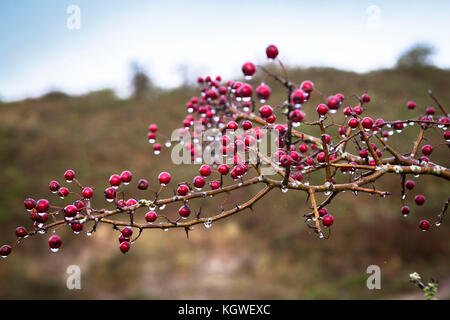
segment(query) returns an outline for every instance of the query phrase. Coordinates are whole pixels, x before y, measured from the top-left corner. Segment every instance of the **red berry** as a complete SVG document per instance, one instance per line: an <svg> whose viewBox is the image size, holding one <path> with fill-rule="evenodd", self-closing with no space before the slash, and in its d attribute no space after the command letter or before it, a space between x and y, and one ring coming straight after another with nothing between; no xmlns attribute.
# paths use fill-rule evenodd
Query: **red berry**
<svg viewBox="0 0 450 320"><path fill-rule="evenodd" d="M369 154L367 149L361 149L359 154L361 158L367 158Z"/></svg>
<svg viewBox="0 0 450 320"><path fill-rule="evenodd" d="M56 181L51 181L49 184L49 188L51 192L55 193L59 190L60 186L60 184Z"/></svg>
<svg viewBox="0 0 450 320"><path fill-rule="evenodd" d="M252 136L246 136L244 140L244 142L246 146L250 146L254 144L255 142L255 138Z"/></svg>
<svg viewBox="0 0 450 320"><path fill-rule="evenodd" d="M119 243L123 243L123 242L131 240L127 237L124 237L123 234L120 234L118 239Z"/></svg>
<svg viewBox="0 0 450 320"><path fill-rule="evenodd" d="M243 84L239 89L239 96L242 97L251 97L253 90L251 86L247 84Z"/></svg>
<svg viewBox="0 0 450 320"><path fill-rule="evenodd" d="M361 100L363 103L367 103L370 102L371 99L370 96L365 93L361 96Z"/></svg>
<svg viewBox="0 0 450 320"><path fill-rule="evenodd" d="M28 235L28 233L26 229L27 228L21 227L17 227L15 233L17 237L24 237Z"/></svg>
<svg viewBox="0 0 450 320"><path fill-rule="evenodd" d="M126 204L127 207L133 206L137 204L138 203L137 200L136 200L132 198L131 198L127 200L125 204Z"/></svg>
<svg viewBox="0 0 450 320"><path fill-rule="evenodd" d="M275 59L278 55L279 52L277 47L274 45L270 45L266 48L266 52L267 58L271 59Z"/></svg>
<svg viewBox="0 0 450 320"><path fill-rule="evenodd" d="M448 143L450 139L450 131L445 131L444 134L444 138Z"/></svg>
<svg viewBox="0 0 450 320"><path fill-rule="evenodd" d="M373 122L372 118L368 117L365 117L362 121L361 123L363 127L363 128L368 129L372 129L373 125Z"/></svg>
<svg viewBox="0 0 450 320"><path fill-rule="evenodd" d="M328 227L332 225L334 221L334 219L332 215L331 214L327 214L323 216L322 221L324 226Z"/></svg>
<svg viewBox="0 0 450 320"><path fill-rule="evenodd" d="M307 93L300 89L296 89L291 95L291 103L296 104L301 104L305 101L307 97Z"/></svg>
<svg viewBox="0 0 450 320"><path fill-rule="evenodd" d="M299 151L302 153L304 153L308 151L308 145L303 143L303 145L302 143L299 147Z"/></svg>
<svg viewBox="0 0 450 320"><path fill-rule="evenodd" d="M138 182L137 188L141 190L147 190L149 186L148 180L144 179L140 179Z"/></svg>
<svg viewBox="0 0 450 320"><path fill-rule="evenodd" d="M70 192L69 193L69 189L65 187L61 187L58 192L59 196L62 198L64 198L68 196Z"/></svg>
<svg viewBox="0 0 450 320"><path fill-rule="evenodd" d="M74 205L68 205L64 207L64 213L65 217L72 218L76 216L78 212L78 208Z"/></svg>
<svg viewBox="0 0 450 320"><path fill-rule="evenodd" d="M133 231L130 227L126 227L124 228L123 228L121 232L124 237L129 238L132 236L133 232Z"/></svg>
<svg viewBox="0 0 450 320"><path fill-rule="evenodd" d="M216 180L215 180L211 182L210 181L210 185L212 190L216 190L220 188L220 182Z"/></svg>
<svg viewBox="0 0 450 320"><path fill-rule="evenodd" d="M121 180L126 184L128 184L132 179L132 173L129 171L123 171L120 176Z"/></svg>
<svg viewBox="0 0 450 320"><path fill-rule="evenodd" d="M182 205L184 206L180 207L179 211L179 215L184 218L186 218L190 215L191 211L191 209L186 205Z"/></svg>
<svg viewBox="0 0 450 320"><path fill-rule="evenodd" d="M227 175L229 171L229 166L225 164L223 164L219 166L218 169L219 173L222 175Z"/></svg>
<svg viewBox="0 0 450 320"><path fill-rule="evenodd" d="M67 170L64 174L64 176L67 182L71 182L74 178L75 176L75 172L72 170Z"/></svg>
<svg viewBox="0 0 450 320"><path fill-rule="evenodd" d="M422 147L422 153L426 156L432 155L431 154L433 150L432 146L428 145L426 145Z"/></svg>
<svg viewBox="0 0 450 320"><path fill-rule="evenodd" d="M304 91L308 93L312 92L314 88L314 85L312 81L306 80L301 83L300 88Z"/></svg>
<svg viewBox="0 0 450 320"><path fill-rule="evenodd" d="M24 207L25 205L26 210L30 211L36 207L36 202L35 200L31 198L26 198L24 202Z"/></svg>
<svg viewBox="0 0 450 320"><path fill-rule="evenodd" d="M85 199L88 199L92 198L93 194L93 189L91 187L87 187L82 190L82 194Z"/></svg>
<svg viewBox="0 0 450 320"><path fill-rule="evenodd" d="M350 116L352 112L352 111L351 107L348 107L344 108L343 112L345 116Z"/></svg>
<svg viewBox="0 0 450 320"><path fill-rule="evenodd" d="M408 109L411 110L415 109L416 105L417 104L413 101L408 101L407 106Z"/></svg>
<svg viewBox="0 0 450 320"><path fill-rule="evenodd" d="M268 105L264 105L266 106L262 106L259 110L259 112L262 118L267 118L273 114L273 108Z"/></svg>
<svg viewBox="0 0 450 320"><path fill-rule="evenodd" d="M230 121L229 123L228 121L227 128L227 129L232 130L234 131L238 129L238 124L234 121Z"/></svg>
<svg viewBox="0 0 450 320"><path fill-rule="evenodd" d="M248 130L252 128L252 126L253 126L251 121L247 120L243 122L242 125L242 126L244 130Z"/></svg>
<svg viewBox="0 0 450 320"><path fill-rule="evenodd" d="M158 126L155 124L151 124L149 127L149 131L153 132L154 133L158 130Z"/></svg>
<svg viewBox="0 0 450 320"><path fill-rule="evenodd" d="M425 231L430 227L430 223L429 221L424 219L425 220L421 220L419 223L419 228L423 230L424 231Z"/></svg>
<svg viewBox="0 0 450 320"><path fill-rule="evenodd" d="M269 99L271 92L271 91L270 87L264 84L262 84L256 88L256 93L259 99L263 101L267 101Z"/></svg>
<svg viewBox="0 0 450 320"><path fill-rule="evenodd" d="M246 62L248 63L243 64L242 68L242 72L243 72L245 76L251 76L255 73L256 69L255 65L251 62Z"/></svg>
<svg viewBox="0 0 450 320"><path fill-rule="evenodd" d="M339 107L341 103L341 101L338 97L334 96L329 96L326 101L326 105L332 110L337 110Z"/></svg>
<svg viewBox="0 0 450 320"><path fill-rule="evenodd" d="M196 176L193 180L193 184L195 188L200 189L205 185L205 180L204 178L200 176Z"/></svg>
<svg viewBox="0 0 450 320"><path fill-rule="evenodd" d="M276 120L276 116L274 115L269 116L266 120L267 122L268 123L274 123Z"/></svg>
<svg viewBox="0 0 450 320"><path fill-rule="evenodd" d="M57 251L60 247L62 245L62 241L60 237L56 235L52 235L49 239L48 241L49 245L52 250L53 251Z"/></svg>
<svg viewBox="0 0 450 320"><path fill-rule="evenodd" d="M73 233L78 233L82 231L83 227L83 224L79 223L72 223L71 225L71 229L75 232Z"/></svg>
<svg viewBox="0 0 450 320"><path fill-rule="evenodd" d="M45 199L42 199L38 200L36 205L36 209L38 213L42 213L47 212L50 206L49 201Z"/></svg>
<svg viewBox="0 0 450 320"><path fill-rule="evenodd" d="M425 197L422 195L416 195L414 199L416 203L416 204L420 206L424 204L425 200Z"/></svg>
<svg viewBox="0 0 450 320"><path fill-rule="evenodd" d="M180 196L184 196L188 194L189 193L189 189L188 186L187 186L183 184L178 187L177 191Z"/></svg>
<svg viewBox="0 0 450 320"><path fill-rule="evenodd" d="M130 247L130 243L127 241L125 241L120 244L120 248L121 252L125 254L126 253L129 251Z"/></svg>
<svg viewBox="0 0 450 320"><path fill-rule="evenodd" d="M435 113L435 109L433 107L430 107L426 108L426 113L429 115L434 115Z"/></svg>
<svg viewBox="0 0 450 320"><path fill-rule="evenodd" d="M351 118L348 122L349 127L353 129L357 127L359 122L358 121L356 118Z"/></svg>
<svg viewBox="0 0 450 320"><path fill-rule="evenodd" d="M114 200L117 194L117 193L116 189L115 189L111 187L110 187L106 189L105 188L104 194L105 198L109 201L110 201Z"/></svg>
<svg viewBox="0 0 450 320"><path fill-rule="evenodd" d="M288 155L284 155L280 157L280 162L282 167L283 166L285 168L289 167L291 165L292 161L291 157Z"/></svg>
<svg viewBox="0 0 450 320"><path fill-rule="evenodd" d="M0 249L0 256L4 258L10 254L12 250L11 246L7 245L3 245Z"/></svg>
<svg viewBox="0 0 450 320"><path fill-rule="evenodd" d="M401 211L402 215L406 216L407 215L410 213L410 208L407 206L403 206L401 209Z"/></svg>
<svg viewBox="0 0 450 320"><path fill-rule="evenodd" d="M303 179L303 175L299 172L298 171L295 175L295 179L298 181L302 181Z"/></svg>
<svg viewBox="0 0 450 320"><path fill-rule="evenodd" d="M170 174L166 172L163 172L159 174L158 179L161 185L167 185L170 181L171 180L171 176Z"/></svg>
<svg viewBox="0 0 450 320"><path fill-rule="evenodd" d="M146 213L145 217L146 221L150 223L154 222L157 218L157 216L156 212L152 211L150 211Z"/></svg>
<svg viewBox="0 0 450 320"><path fill-rule="evenodd" d="M411 180L407 180L405 186L406 184L406 188L410 190L412 190L415 186L415 182Z"/></svg>
<svg viewBox="0 0 450 320"><path fill-rule="evenodd" d="M319 216L322 217L323 217L328 213L326 208L320 208L322 209L318 210Z"/></svg>
<svg viewBox="0 0 450 320"><path fill-rule="evenodd" d="M85 205L83 202L84 201L78 200L77 200L73 203L77 208L79 210L80 210L84 209Z"/></svg>
<svg viewBox="0 0 450 320"><path fill-rule="evenodd" d="M318 161L323 163L324 161L325 163L325 153L323 152L321 152L317 154L317 159Z"/></svg>
<svg viewBox="0 0 450 320"><path fill-rule="evenodd" d="M121 177L117 174L113 174L109 179L109 181L110 185L114 187L118 187L121 183L122 182Z"/></svg>
<svg viewBox="0 0 450 320"><path fill-rule="evenodd" d="M211 173L211 167L208 165L205 164L201 166L199 170L200 174L205 177L209 176Z"/></svg>
<svg viewBox="0 0 450 320"><path fill-rule="evenodd" d="M292 110L289 114L289 120L291 120L293 122L298 123L303 121L304 115L302 111L295 109L297 110Z"/></svg>

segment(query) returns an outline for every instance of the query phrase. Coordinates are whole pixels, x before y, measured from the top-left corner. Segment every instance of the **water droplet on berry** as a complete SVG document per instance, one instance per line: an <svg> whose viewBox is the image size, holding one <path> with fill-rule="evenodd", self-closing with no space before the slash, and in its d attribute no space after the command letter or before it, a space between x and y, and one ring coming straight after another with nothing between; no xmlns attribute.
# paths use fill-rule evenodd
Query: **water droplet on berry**
<svg viewBox="0 0 450 320"><path fill-rule="evenodd" d="M281 190L283 193L287 193L288 192L288 188L284 187L282 187Z"/></svg>
<svg viewBox="0 0 450 320"><path fill-rule="evenodd" d="M51 252L55 253L59 251L59 248L50 248Z"/></svg>
<svg viewBox="0 0 450 320"><path fill-rule="evenodd" d="M166 205L164 204L165 205L161 205L158 209L162 211L163 210L165 209Z"/></svg>
<svg viewBox="0 0 450 320"><path fill-rule="evenodd" d="M210 217L204 224L204 225L207 229L211 228L212 224L212 220Z"/></svg>

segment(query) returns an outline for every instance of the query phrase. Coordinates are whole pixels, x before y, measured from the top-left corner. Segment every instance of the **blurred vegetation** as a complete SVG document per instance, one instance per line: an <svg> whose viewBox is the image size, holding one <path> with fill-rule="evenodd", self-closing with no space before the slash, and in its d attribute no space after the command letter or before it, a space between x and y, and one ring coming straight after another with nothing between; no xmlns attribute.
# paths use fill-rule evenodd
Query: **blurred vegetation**
<svg viewBox="0 0 450 320"><path fill-rule="evenodd" d="M449 222L446 216L442 226L421 233L416 225L423 218L434 219L448 195L448 182L432 177L421 177L411 195L422 193L428 198L425 205L419 208L410 202L412 211L408 219L400 215L400 178L389 174L377 186L393 191L393 195L386 198L346 193L335 199L328 210L336 217L330 240L319 240L303 223L302 214L309 210L305 194L291 191L285 194L275 191L256 204L254 212L248 211L213 225L210 230L197 225L187 241L183 230L145 232L125 257L118 249L117 232L102 224L91 238L84 234L74 235L67 230L59 230L64 242L62 249L56 254L50 253L47 243L48 234L24 241L7 259L0 261L0 298L68 298L193 299L198 298L271 299L371 299L401 297L412 291L408 276L413 271L431 275L442 283L449 277ZM148 124L157 122L162 133L168 134L182 123L187 99L198 93L196 88L186 87L161 92L151 100L135 99L150 83L140 75L133 80L136 89L133 99L118 99L111 90L96 91L80 96L70 96L55 91L40 98L0 104L0 182L0 231L2 243L14 241L14 228L19 225L32 226L22 204L25 197L48 197L55 203L61 203L60 199L48 192L47 184L51 179L63 180L62 173L69 168L74 169L81 183L97 188L94 203L99 207L108 206L101 196L110 175L129 168L134 174L134 181L146 177L154 188L157 184L156 177L161 170L169 170L177 180L190 179L198 171L198 166L178 167L170 165L170 153L166 151L156 157L146 139ZM419 69L400 68L360 74L327 68L289 69L290 79L299 83L307 78L315 82L316 87L327 95L342 92L346 97L344 105L355 105L356 101L351 96L367 90L372 99L367 109L367 115L393 120L416 116L433 103L426 93L430 88L447 107L450 100L450 71L435 68ZM389 141L403 152L410 150L417 133L417 126L408 126L401 135L393 135ZM66 268L74 263L82 268L82 290L66 290ZM368 290L366 286L366 268L373 264L381 266L382 290ZM215 201L193 200L190 206L199 207L202 203L205 214L212 214L219 210L217 203L225 198L219 197ZM257 192L258 186L231 194L229 206ZM273 90L269 103L284 101L284 90L270 80L266 80ZM442 146L433 153L432 159L449 166L448 150ZM311 121L315 105L320 101L316 95L304 108ZM133 183L128 188L137 199L151 196L145 191L136 191ZM428 131L430 141L441 139L442 130ZM413 113L406 109L407 100L416 100L418 107ZM165 213L176 216L177 206L167 206ZM450 296L441 286L439 294ZM338 122L343 119L339 113L334 116ZM251 81L256 85L262 78Z"/></svg>
<svg viewBox="0 0 450 320"><path fill-rule="evenodd" d="M415 69L420 68L429 67L433 65L431 59L431 58L435 51L433 47L427 44L419 44L414 45L408 50L399 57L397 61L397 67L400 68Z"/></svg>

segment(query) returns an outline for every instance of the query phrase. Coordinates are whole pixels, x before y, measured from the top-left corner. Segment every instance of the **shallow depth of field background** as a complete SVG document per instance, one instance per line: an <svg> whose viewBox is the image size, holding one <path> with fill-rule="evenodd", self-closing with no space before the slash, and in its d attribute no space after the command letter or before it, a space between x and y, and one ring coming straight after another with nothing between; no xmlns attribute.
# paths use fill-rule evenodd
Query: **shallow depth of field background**
<svg viewBox="0 0 450 320"><path fill-rule="evenodd" d="M58 230L64 244L58 253L50 253L47 242L49 235L39 235L25 241L6 259L0 260L0 298L93 299L117 298L124 299L346 299L421 298L420 292L408 282L410 273L416 271L427 281L431 276L441 283L440 298L450 298L450 269L449 217L445 217L443 225L425 232L418 231L418 221L424 218L434 220L448 196L448 182L434 177L419 177L408 201L412 212L407 219L400 215L400 178L392 174L383 177L376 186L392 191L393 195L386 198L361 194L344 193L337 197L328 208L335 218L330 240L320 240L304 225L302 215L310 210L305 193L289 191L286 195L275 189L255 205L254 212L248 210L215 224L209 230L199 224L186 240L184 230L146 231L125 256L118 250L118 232L106 225L100 225L96 233L89 237L85 234L74 235L70 230ZM161 89L150 75L149 83L144 80L136 95L121 99L110 89L99 90L76 96L54 91L40 97L12 102L0 102L0 244L14 242L14 227L21 225L31 228L31 222L21 203L27 197L50 199L52 203L61 204L62 200L48 191L48 181L55 179L62 182L65 169L74 169L83 184L95 187L94 205L113 208L105 202L102 194L110 175L129 168L134 174L133 182L124 190L138 199L152 196L151 192L137 191L135 185L139 178L147 178L153 188L157 187L157 174L163 170L171 172L175 182L187 180L197 174L198 166L171 166L170 153L165 147L161 155L155 156L146 138L148 124L158 123L161 133L167 134L181 125L186 111L185 102L193 95L198 95L198 87L189 84L173 89ZM409 63L402 66L359 74L330 68L291 68L287 71L292 81L312 80L325 95L342 92L345 96L344 106L356 104L351 95L368 91L372 98L366 112L369 117L393 120L417 116L433 104L426 91L431 88L448 109L450 104L450 70L439 69L419 59L419 64ZM410 151L419 129L413 125L388 140L402 153ZM74 263L82 269L82 290L67 290L66 285L66 268ZM368 290L366 286L366 268L370 265L381 266L382 290ZM192 209L202 205L204 214L217 214L222 195L214 199L191 201ZM231 193L227 208L246 200L258 191L259 186ZM446 167L450 165L447 147L439 147L430 158ZM269 80L273 93L268 103L279 103L285 99L283 88ZM315 107L320 101L316 95L304 108L310 121L315 118ZM433 145L443 141L442 130L430 129L427 135ZM426 202L421 208L412 203L413 196L420 193L426 195ZM177 204L165 208L164 213L176 217L178 208ZM406 107L407 100L416 100L418 108L410 113ZM250 81L255 87L262 79L258 77ZM146 210L139 210L137 216L141 220ZM338 139L336 129L333 133L333 142ZM334 118L344 121L341 112ZM237 75L241 65L235 65ZM309 134L318 132L307 128Z"/></svg>

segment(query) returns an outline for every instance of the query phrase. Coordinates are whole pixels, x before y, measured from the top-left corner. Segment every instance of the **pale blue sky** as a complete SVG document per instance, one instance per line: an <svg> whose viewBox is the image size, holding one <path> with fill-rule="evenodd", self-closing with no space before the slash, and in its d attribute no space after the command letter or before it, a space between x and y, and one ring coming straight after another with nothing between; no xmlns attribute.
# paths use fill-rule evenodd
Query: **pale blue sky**
<svg viewBox="0 0 450 320"><path fill-rule="evenodd" d="M60 0L0 0L0 97L8 101L29 96L37 96L51 89L57 89L76 94L105 87L114 88L121 96L129 93L130 62L137 60L150 72L155 82L164 87L177 86L182 81L178 69L180 65L189 65L189 76L221 74L225 77L239 76L241 64L246 61L265 62L264 48L272 42L279 47L281 57L287 64L304 66L323 65L362 72L383 67L391 67L400 53L416 42L425 42L435 46L437 53L433 59L437 66L450 68L450 1L287 1L279 0L239 1L231 0L216 2L212 1ZM66 27L67 7L73 4L81 8L81 30L70 30ZM379 27L368 26L369 15L366 8L375 4L380 11Z"/></svg>

